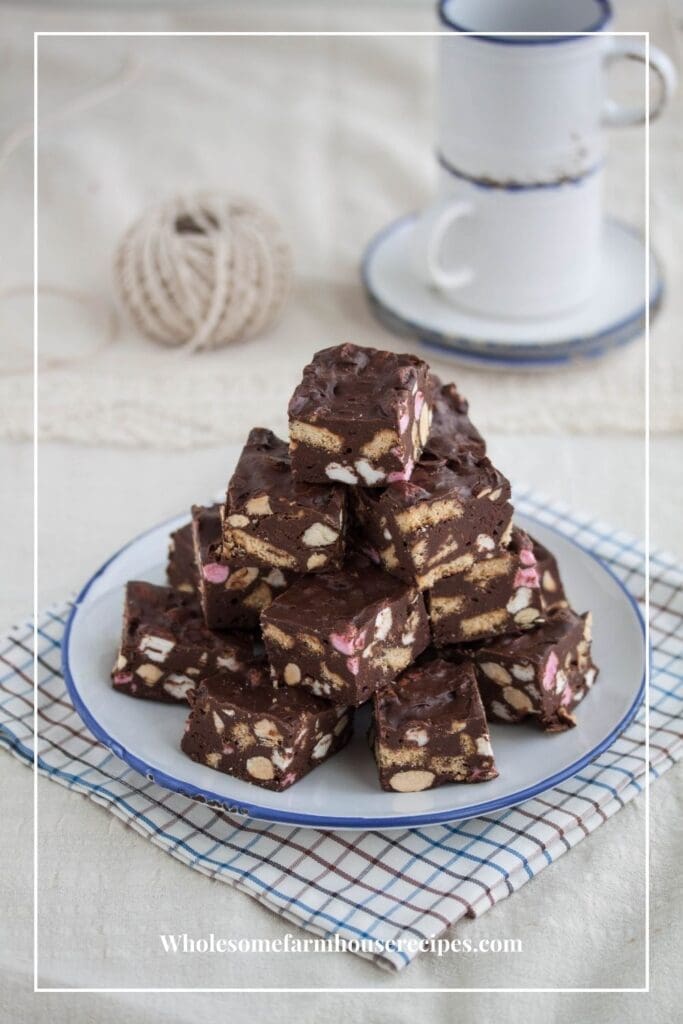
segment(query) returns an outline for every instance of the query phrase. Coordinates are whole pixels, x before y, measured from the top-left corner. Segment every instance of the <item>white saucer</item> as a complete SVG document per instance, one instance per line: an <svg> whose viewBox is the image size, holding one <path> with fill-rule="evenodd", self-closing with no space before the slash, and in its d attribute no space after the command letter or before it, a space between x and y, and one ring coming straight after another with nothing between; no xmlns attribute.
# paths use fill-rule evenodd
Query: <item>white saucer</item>
<svg viewBox="0 0 683 1024"><path fill-rule="evenodd" d="M643 239L633 228L611 219L604 223L601 279L590 302L575 310L552 318L508 320L482 316L457 307L454 300L423 283L413 272L411 262L411 243L416 215L410 214L390 224L371 241L364 254L361 271L363 283L372 308L379 320L393 332L417 338L421 343L478 366L541 368L600 355L635 338L643 332L645 322L644 277L646 252ZM662 271L654 254L650 252L650 311L653 316L660 306L664 288Z"/></svg>
<svg viewBox="0 0 683 1024"><path fill-rule="evenodd" d="M634 716L643 698L645 653L643 620L633 599L609 569L591 553L557 531L526 516L518 516L519 524L555 552L568 593L579 610L594 610L594 657L601 670L597 684L577 710L578 727L562 734L548 735L530 725L491 725L491 735L500 777L484 784L446 786L414 794L388 793L379 788L373 759L366 740L366 714L360 713L351 745L285 792L273 793L191 761L179 748L188 707L132 699L114 690L108 679L119 639L124 587L128 578L163 582L168 534L187 518L161 524L130 542L92 576L76 600L66 628L62 651L64 675L73 704L90 731L120 758L159 785L238 814L294 825L356 830L404 828L472 817L522 802L576 774L610 744Z"/></svg>

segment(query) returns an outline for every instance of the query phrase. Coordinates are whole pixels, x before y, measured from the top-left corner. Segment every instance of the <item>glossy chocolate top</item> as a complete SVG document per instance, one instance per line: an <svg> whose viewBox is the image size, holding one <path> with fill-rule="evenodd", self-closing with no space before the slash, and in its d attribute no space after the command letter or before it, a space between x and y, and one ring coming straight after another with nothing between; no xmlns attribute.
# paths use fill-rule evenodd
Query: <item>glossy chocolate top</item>
<svg viewBox="0 0 683 1024"><path fill-rule="evenodd" d="M408 669L395 681L380 692L377 699L380 716L390 729L397 730L415 720L437 725L441 717L447 718L450 724L453 719L464 721L481 714L481 707L473 664L469 662L453 663L430 653L422 656L415 665Z"/></svg>
<svg viewBox="0 0 683 1024"><path fill-rule="evenodd" d="M489 651L520 659L531 659L544 656L548 648L560 644L569 639L573 639L572 634L582 633L585 617L577 615L573 610L565 607L548 611L544 622L533 629L516 636L511 635L485 641L477 646L478 653Z"/></svg>
<svg viewBox="0 0 683 1024"><path fill-rule="evenodd" d="M518 555L523 551L531 552L534 559L536 558L535 548L535 544L527 533L519 527L515 525L512 530L509 548L511 553Z"/></svg>
<svg viewBox="0 0 683 1024"><path fill-rule="evenodd" d="M185 645L200 646L204 649L228 654L233 653L241 662L257 657L258 642L245 635L237 635L221 631L210 630L205 626L201 612L196 606L183 603L181 596L168 587L155 585L144 581L129 581L126 587L125 610L125 642L135 644L140 637L151 634L162 636Z"/></svg>
<svg viewBox="0 0 683 1024"><path fill-rule="evenodd" d="M340 514L344 503L343 486L336 484L311 484L295 482L291 470L291 463L288 445L271 431L263 428L252 428L228 487L227 502L227 513L248 512L247 503L256 496L267 495L272 513L278 511L278 505L288 507L294 504L305 506L332 514L338 507Z"/></svg>
<svg viewBox="0 0 683 1024"><path fill-rule="evenodd" d="M209 562L220 561L221 554L222 530L220 506L216 504L210 507L192 506L193 527L198 541L200 555L202 564Z"/></svg>
<svg viewBox="0 0 683 1024"><path fill-rule="evenodd" d="M415 468L410 483L419 488L427 495L439 494L453 491L463 499L468 500L472 497L478 497L481 491L490 488L492 492L500 488L505 499L510 498L510 486L507 480L493 465L487 456L483 456L471 450L466 450L447 459L434 456L431 452L425 452ZM406 496L406 503L411 504L421 499L410 493Z"/></svg>
<svg viewBox="0 0 683 1024"><path fill-rule="evenodd" d="M428 400L432 403L433 413L430 435L424 449L435 456L447 459L461 452L469 451L484 456L486 449L486 442L468 416L469 403L458 391L454 383L443 385L437 375L429 374Z"/></svg>
<svg viewBox="0 0 683 1024"><path fill-rule="evenodd" d="M192 535L192 525L190 521L170 534L172 545L173 558L176 563L183 566L192 564L194 560L194 553Z"/></svg>
<svg viewBox="0 0 683 1024"><path fill-rule="evenodd" d="M195 563L194 548L192 532L192 521L171 533L168 554L166 574L167 580L171 587L178 589L182 593L184 602L194 601L197 583L197 572Z"/></svg>
<svg viewBox="0 0 683 1024"><path fill-rule="evenodd" d="M201 703L208 699L219 704L234 705L247 712L274 716L281 720L298 719L304 714L316 714L330 710L330 704L302 687L283 686L275 689L268 678L267 685L263 685L256 677L238 682L224 673L220 672L202 681L196 689L191 703Z"/></svg>
<svg viewBox="0 0 683 1024"><path fill-rule="evenodd" d="M311 422L332 420L387 420L393 427L399 414L410 409L415 391L425 385L428 365L414 355L393 353L354 345L349 343L316 352L311 363L304 368L302 381L295 390L289 404L290 419L301 419Z"/></svg>
<svg viewBox="0 0 683 1024"><path fill-rule="evenodd" d="M354 554L342 570L318 575L307 575L294 582L285 592L275 599L263 615L263 621L296 623L303 629L326 630L341 622L349 622L374 603L381 601L389 602L400 598L414 588L379 569L363 556Z"/></svg>
<svg viewBox="0 0 683 1024"><path fill-rule="evenodd" d="M416 465L410 480L394 483L383 489L368 490L366 494L367 500L379 500L387 498L401 507L408 507L423 501L451 494L466 502L488 488L489 494L501 489L501 499L510 499L510 483L493 465L487 457L467 449L456 456L446 459L425 451Z"/></svg>

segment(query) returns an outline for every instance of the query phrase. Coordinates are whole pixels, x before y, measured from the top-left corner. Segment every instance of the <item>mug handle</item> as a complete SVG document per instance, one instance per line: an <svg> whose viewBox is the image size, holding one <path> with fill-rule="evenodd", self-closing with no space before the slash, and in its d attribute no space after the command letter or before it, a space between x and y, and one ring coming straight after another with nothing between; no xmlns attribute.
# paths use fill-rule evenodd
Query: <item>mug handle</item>
<svg viewBox="0 0 683 1024"><path fill-rule="evenodd" d="M413 240L413 253L415 269L422 280L444 291L459 289L473 281L474 272L470 267L464 266L453 268L445 268L441 261L441 250L447 234L456 222L475 213L473 206L465 201L453 199L445 199L429 208L421 214L417 223Z"/></svg>
<svg viewBox="0 0 683 1024"><path fill-rule="evenodd" d="M665 53L655 46L649 46L649 67L658 79L660 84L659 95L649 114L651 122L659 116L675 91L678 83L677 71L672 61ZM603 122L608 125L617 126L630 126L645 123L647 113L641 108L624 106L608 98L603 109ZM628 38L612 38L604 61L608 65L620 59L630 59L645 63L645 41Z"/></svg>

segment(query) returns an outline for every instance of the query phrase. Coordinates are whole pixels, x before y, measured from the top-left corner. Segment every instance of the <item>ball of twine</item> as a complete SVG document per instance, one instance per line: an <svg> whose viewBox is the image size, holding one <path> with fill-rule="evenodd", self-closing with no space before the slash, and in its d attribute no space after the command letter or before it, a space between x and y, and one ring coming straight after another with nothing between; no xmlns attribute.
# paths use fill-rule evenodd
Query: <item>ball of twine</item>
<svg viewBox="0 0 683 1024"><path fill-rule="evenodd" d="M277 221L254 202L246 198L220 193L202 193L192 196L178 196L146 212L125 234L116 252L115 271L121 302L141 331L161 344L193 350L216 348L257 334L277 318L286 300L292 276L292 252Z"/></svg>

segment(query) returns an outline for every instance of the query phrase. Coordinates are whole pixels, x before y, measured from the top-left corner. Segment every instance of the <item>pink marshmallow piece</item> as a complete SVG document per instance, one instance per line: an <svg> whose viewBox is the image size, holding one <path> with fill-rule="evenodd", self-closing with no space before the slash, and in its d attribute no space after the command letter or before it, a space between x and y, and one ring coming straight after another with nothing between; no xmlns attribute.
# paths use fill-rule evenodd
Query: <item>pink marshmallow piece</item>
<svg viewBox="0 0 683 1024"><path fill-rule="evenodd" d="M547 661L542 680L542 685L545 690L553 690L555 678L559 664L558 658L554 651L551 651Z"/></svg>
<svg viewBox="0 0 683 1024"><path fill-rule="evenodd" d="M365 646L366 636L366 630L358 633L353 625L346 633L333 633L329 635L329 640L333 647L340 653L349 656L354 655L356 651L360 650Z"/></svg>
<svg viewBox="0 0 683 1024"><path fill-rule="evenodd" d="M532 566L518 569L513 583L514 589L523 586L531 588L539 588L540 584L537 569Z"/></svg>
<svg viewBox="0 0 683 1024"><path fill-rule="evenodd" d="M522 548L519 554L519 559L523 566L534 566L538 563L532 550L528 548Z"/></svg>
<svg viewBox="0 0 683 1024"><path fill-rule="evenodd" d="M351 656L354 653L353 638L349 635L337 633L332 633L329 637L330 642L336 651L342 654Z"/></svg>
<svg viewBox="0 0 683 1024"><path fill-rule="evenodd" d="M113 679L114 685L125 685L133 681L133 674L129 672L118 672L114 674Z"/></svg>
<svg viewBox="0 0 683 1024"><path fill-rule="evenodd" d="M414 459L409 458L403 470L393 472L388 474L387 479L389 483L409 481L414 468Z"/></svg>
<svg viewBox="0 0 683 1024"><path fill-rule="evenodd" d="M213 584L219 584L223 583L228 579L230 572L228 567L219 563L213 562L205 564L202 571L204 579Z"/></svg>

